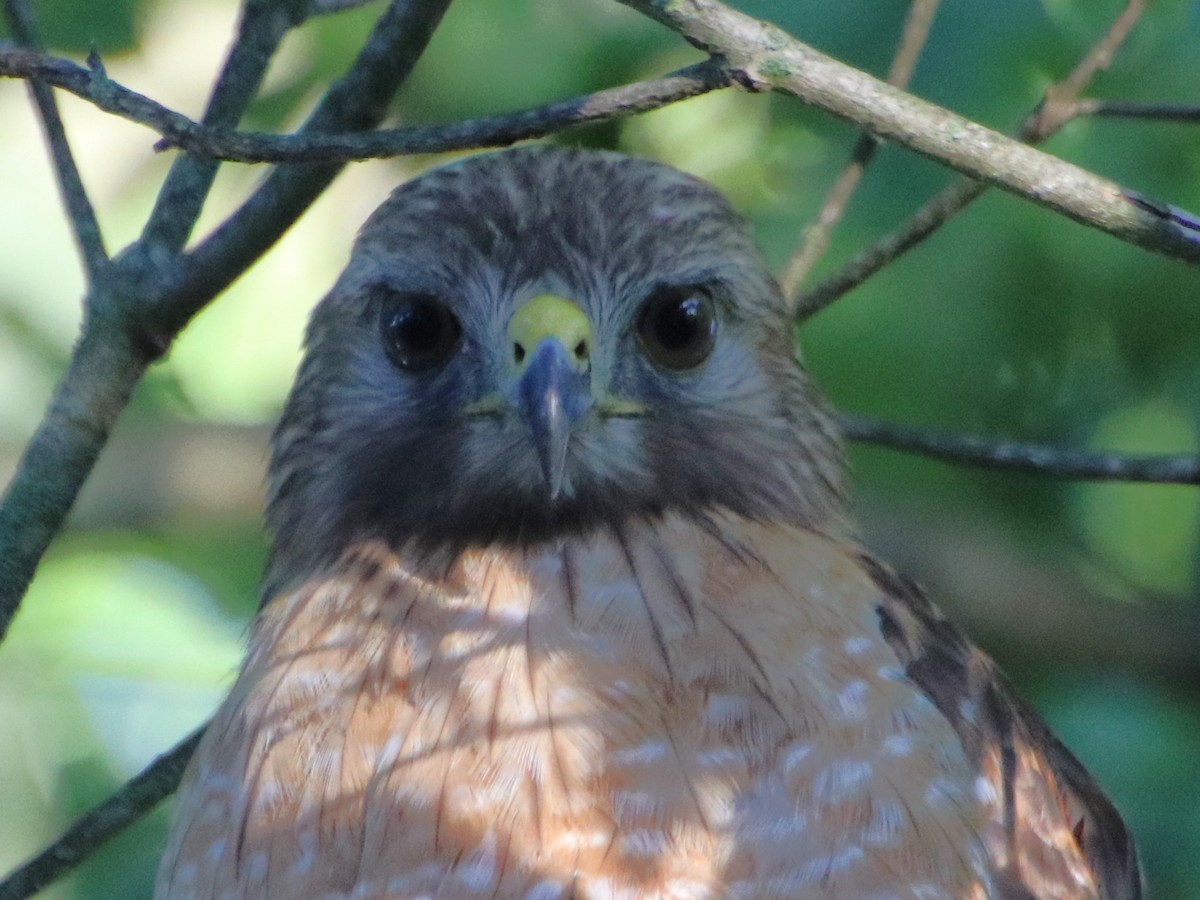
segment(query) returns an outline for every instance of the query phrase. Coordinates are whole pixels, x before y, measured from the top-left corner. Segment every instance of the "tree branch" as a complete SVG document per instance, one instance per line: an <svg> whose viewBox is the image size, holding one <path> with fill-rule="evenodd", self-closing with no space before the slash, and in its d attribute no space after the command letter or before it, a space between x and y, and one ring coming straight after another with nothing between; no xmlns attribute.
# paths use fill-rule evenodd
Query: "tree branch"
<svg viewBox="0 0 1200 900"><path fill-rule="evenodd" d="M244 162L276 162L345 161L508 145L519 140L539 137L568 127L637 114L730 85L728 72L719 61L710 59L660 78L598 91L590 94L513 113L459 121L440 125L395 128L360 134L307 134L285 135L195 132L177 142L196 152Z"/></svg>
<svg viewBox="0 0 1200 900"><path fill-rule="evenodd" d="M727 58L735 80L752 91L783 91L873 133L947 165L968 176L986 182L1151 251L1190 262L1200 262L1200 240L1196 234L1130 204L1119 185L897 89L829 57L800 42L775 27L736 11L715 0L620 0L678 31L698 48Z"/></svg>
<svg viewBox="0 0 1200 900"><path fill-rule="evenodd" d="M838 414L838 421L845 435L852 440L866 442L962 465L1021 470L1051 477L1087 481L1119 481L1192 485L1200 484L1200 454L1158 455L1129 455L1080 451L1046 445L989 440L976 437L946 434L908 426L885 423L868 417L843 412Z"/></svg>
<svg viewBox="0 0 1200 900"><path fill-rule="evenodd" d="M168 751L154 759L147 767L101 804L77 820L50 846L14 870L0 882L0 900L22 900L31 896L78 865L100 846L137 821L177 789L188 762L202 737L206 723Z"/></svg>
<svg viewBox="0 0 1200 900"><path fill-rule="evenodd" d="M308 0L245 0L237 34L212 92L202 123L211 128L233 128L257 92L271 60L288 31L302 22L309 11ZM215 160L185 154L178 157L171 166L142 234L142 240L177 252L182 248L195 225L219 167Z"/></svg>
<svg viewBox="0 0 1200 900"><path fill-rule="evenodd" d="M44 419L23 453L15 473L0 502L0 639L4 636L40 560L51 540L59 532L84 480L90 472L120 412L124 409L148 361L130 345L127 335L117 327L95 325L85 331L74 352L69 369L57 389Z"/></svg>
<svg viewBox="0 0 1200 900"><path fill-rule="evenodd" d="M1147 8L1148 0L1128 0L1127 5L1114 21L1107 33L1098 40L1062 82L1048 89L1040 109L1023 124L1021 139L1036 144L1057 132L1071 117L1071 109L1098 72L1107 69L1115 55Z"/></svg>
<svg viewBox="0 0 1200 900"><path fill-rule="evenodd" d="M1071 110L1071 116L1089 116L1183 122L1191 123L1200 122L1200 105L1188 104L1148 103L1091 99L1079 101Z"/></svg>
<svg viewBox="0 0 1200 900"><path fill-rule="evenodd" d="M25 48L0 44L0 76L38 81L63 89L91 103L101 110L151 127L162 134L182 133L203 128L193 120L109 79L98 57L89 57L87 69L67 60Z"/></svg>
<svg viewBox="0 0 1200 900"><path fill-rule="evenodd" d="M880 145L878 139L864 132L858 138L852 150L850 160L828 193L815 221L805 229L800 245L785 266L780 282L794 317L795 300L800 287L827 248L831 234L841 220L852 195ZM907 86L922 48L926 41L940 0L912 0L900 43L889 72L887 83L899 88Z"/></svg>
<svg viewBox="0 0 1200 900"><path fill-rule="evenodd" d="M802 322L814 316L880 271L892 261L918 245L984 193L990 186L985 182L961 177L929 200L899 228L876 241L873 245L862 251L839 270L795 299L794 309L797 320Z"/></svg>
<svg viewBox="0 0 1200 900"><path fill-rule="evenodd" d="M150 127L163 136L158 149L176 147L211 159L255 163L343 162L511 144L515 141L539 137L564 128L645 112L731 84L727 70L719 60L709 59L663 77L612 88L521 111L430 126L415 126L364 132L303 132L285 135L233 131L201 125L113 81L95 70L89 71L65 60L48 57L35 58L0 50L0 75L45 79L114 114Z"/></svg>
<svg viewBox="0 0 1200 900"><path fill-rule="evenodd" d="M991 185L984 181L963 178L950 185L928 201L900 228L885 236L853 259L839 271L795 300L796 317L802 321L811 317L878 272L894 259L916 246L982 195ZM1086 88L1097 71L1108 63L1145 8L1145 0L1129 0L1128 4L1103 36L1089 50L1061 84L1047 89L1046 97L1054 97L1054 105L1060 109L1071 107L1073 96ZM1018 140L1034 144L1049 138L1070 117L1042 115L1047 103L1046 98L1026 117L1018 133Z"/></svg>
<svg viewBox="0 0 1200 900"><path fill-rule="evenodd" d="M198 246L178 262L159 305L158 327L173 336L193 315L265 253L323 191L343 167L340 162L278 167L241 207ZM329 89L302 128L301 134L370 130L382 120L391 99L418 60L451 0L393 0L379 21L349 71Z"/></svg>
<svg viewBox="0 0 1200 900"><path fill-rule="evenodd" d="M39 80L29 79L29 90L37 108L51 154L60 191L89 283L95 282L108 262L108 257L99 223L75 162L51 87ZM25 0L4 0L5 17L17 41L30 50L39 51L40 45L36 37L33 16Z"/></svg>
<svg viewBox="0 0 1200 900"><path fill-rule="evenodd" d="M179 330L222 289L235 279L290 226L340 170L340 164L278 169L244 206L194 253L180 260L153 250L140 241L111 265L103 284L90 291L82 337L42 423L22 455L15 474L0 502L0 639L6 632L43 554L59 530L108 437L109 432L150 362L164 352ZM348 74L331 89L309 121L310 128L334 130L368 128L380 121L388 102L427 43L450 0L392 0Z"/></svg>

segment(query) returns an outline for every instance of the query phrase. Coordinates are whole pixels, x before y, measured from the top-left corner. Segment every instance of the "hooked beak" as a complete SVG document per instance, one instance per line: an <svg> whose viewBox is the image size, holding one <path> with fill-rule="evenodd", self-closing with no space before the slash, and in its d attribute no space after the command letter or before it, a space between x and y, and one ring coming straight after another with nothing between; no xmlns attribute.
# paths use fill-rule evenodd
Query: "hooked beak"
<svg viewBox="0 0 1200 900"><path fill-rule="evenodd" d="M593 405L590 381L591 326L582 310L574 303L554 295L541 295L525 303L511 318L508 331L517 379L511 400L529 427L550 498L556 499L562 490L569 440L573 427Z"/></svg>

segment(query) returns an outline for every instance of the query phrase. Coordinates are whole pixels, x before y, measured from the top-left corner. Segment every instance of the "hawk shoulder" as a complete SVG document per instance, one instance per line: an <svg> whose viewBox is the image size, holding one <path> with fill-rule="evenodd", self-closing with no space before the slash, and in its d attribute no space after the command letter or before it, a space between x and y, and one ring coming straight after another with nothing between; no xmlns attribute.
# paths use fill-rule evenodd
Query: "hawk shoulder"
<svg viewBox="0 0 1200 900"><path fill-rule="evenodd" d="M1008 898L1078 897L1085 890L1102 900L1136 900L1143 895L1135 846L1115 808L1077 758L1055 738L1038 713L1016 694L990 657L972 645L910 579L897 573L865 552L859 562L881 590L877 611L882 632L903 663L910 678L929 695L960 736L969 760L978 769L981 787L994 801L988 846Z"/></svg>

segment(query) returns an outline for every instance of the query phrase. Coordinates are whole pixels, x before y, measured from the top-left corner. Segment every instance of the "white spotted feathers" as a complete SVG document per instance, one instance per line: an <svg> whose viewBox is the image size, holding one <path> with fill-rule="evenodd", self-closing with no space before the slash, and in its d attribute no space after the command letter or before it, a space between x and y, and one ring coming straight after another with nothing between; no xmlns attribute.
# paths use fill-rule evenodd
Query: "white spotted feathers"
<svg viewBox="0 0 1200 900"><path fill-rule="evenodd" d="M877 626L877 585L852 565L853 548L796 528L769 528L730 518L697 525L677 520L522 550L468 552L436 575L376 546L359 547L335 570L270 603L256 625L252 653L231 696L206 736L181 799L181 820L160 875L159 897L529 897L533 898L986 897L991 891L982 836L989 801L947 720L904 675Z"/></svg>

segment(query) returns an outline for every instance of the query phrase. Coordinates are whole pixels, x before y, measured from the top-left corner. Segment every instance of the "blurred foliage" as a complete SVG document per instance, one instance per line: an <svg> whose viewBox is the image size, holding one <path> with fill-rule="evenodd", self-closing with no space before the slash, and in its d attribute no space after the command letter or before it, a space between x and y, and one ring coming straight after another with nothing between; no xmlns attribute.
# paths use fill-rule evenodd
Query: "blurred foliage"
<svg viewBox="0 0 1200 900"><path fill-rule="evenodd" d="M141 38L139 21L144 3L140 0L111 0L102 4L79 3L74 0L39 0L36 4L40 38L47 45L63 51L86 53L92 50L102 53L121 53L135 50ZM7 22L0 22L0 35L8 37Z"/></svg>
<svg viewBox="0 0 1200 900"><path fill-rule="evenodd" d="M46 561L0 656L0 777L6 814L0 817L0 870L18 862L204 717L230 682L253 607L264 548L257 524L266 429L278 411L298 357L303 321L344 260L355 229L389 188L434 160L408 159L354 166L269 256L197 320L140 390L73 521ZM801 339L808 364L837 405L899 421L988 435L1125 451L1195 452L1200 414L1200 310L1195 273L1008 197L990 195L926 244L804 327ZM1200 513L1194 488L1072 484L959 469L878 450L853 450L857 490L876 501L997 522L1028 557L1080 559L1100 602L1157 604L1196 613ZM607 0L457 0L395 107L399 122L433 122L515 109L668 70L698 58L668 31ZM1010 673L1115 797L1139 838L1154 898L1200 897L1200 701L1196 684L1165 684L1152 673L1115 671L1099 658L1085 671L1027 659ZM667 160L715 182L749 216L772 263L781 265L848 155L853 130L793 101L729 91L693 100L625 123L594 126L554 140L617 147ZM81 282L35 121L19 83L0 83L0 205L21 214L0 216L0 469L10 466L35 425L74 340ZM1002 130L1012 130L1049 83L1064 76L1123 6L1122 0L968 0L943 5L912 85L915 92ZM33 0L45 39L61 53L102 50L111 75L187 113L200 111L237 16L230 0L81 3ZM1153 196L1200 210L1200 134L1188 126L1097 120L1070 124L1047 149ZM68 128L113 250L137 234L168 160L152 154L153 135L66 99ZM1094 96L1151 101L1196 101L1200 15L1187 0L1159 0L1091 91ZM352 57L381 7L379 3L313 21L289 38L246 124L259 128L291 128ZM825 51L875 73L886 71L907 4L891 0L802 5L794 0L741 0L740 9L771 19ZM863 181L817 278L896 225L952 176L929 162L886 147ZM119 839L46 897L147 897L166 820L161 811ZM226 166L200 225L203 234L262 176L258 168Z"/></svg>

